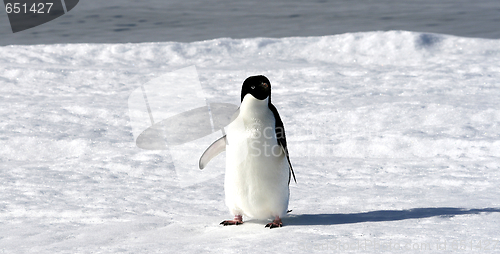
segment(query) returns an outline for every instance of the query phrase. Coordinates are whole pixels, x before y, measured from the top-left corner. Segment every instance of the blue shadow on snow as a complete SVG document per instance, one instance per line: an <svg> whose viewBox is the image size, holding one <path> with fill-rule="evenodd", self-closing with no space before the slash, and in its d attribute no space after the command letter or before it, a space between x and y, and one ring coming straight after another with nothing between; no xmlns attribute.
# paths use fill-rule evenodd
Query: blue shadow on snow
<svg viewBox="0 0 500 254"><path fill-rule="evenodd" d="M456 215L461 215L485 213L500 212L499 208L470 209L460 208L454 208L444 207L442 208L417 208L406 210L383 210L360 213L344 214L312 214L290 215L286 220L286 225L324 225L347 224L369 222L396 221L401 220L426 218L439 216L444 217L452 217Z"/></svg>

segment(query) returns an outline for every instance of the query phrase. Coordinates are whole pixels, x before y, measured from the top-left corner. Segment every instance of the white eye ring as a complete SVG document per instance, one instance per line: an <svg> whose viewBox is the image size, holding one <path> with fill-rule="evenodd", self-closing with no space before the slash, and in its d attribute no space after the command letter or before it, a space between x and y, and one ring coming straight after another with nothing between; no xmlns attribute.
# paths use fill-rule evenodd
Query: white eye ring
<svg viewBox="0 0 500 254"><path fill-rule="evenodd" d="M251 89L255 89L255 88L254 84L252 87L251 85Z"/></svg>

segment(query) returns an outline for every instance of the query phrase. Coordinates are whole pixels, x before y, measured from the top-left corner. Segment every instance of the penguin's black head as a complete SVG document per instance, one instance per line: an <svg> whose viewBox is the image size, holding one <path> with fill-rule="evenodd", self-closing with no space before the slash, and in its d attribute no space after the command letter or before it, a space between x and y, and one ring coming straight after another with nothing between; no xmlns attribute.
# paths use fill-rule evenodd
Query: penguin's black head
<svg viewBox="0 0 500 254"><path fill-rule="evenodd" d="M269 102L270 104L271 94L271 86L270 82L265 76L261 75L257 76L253 76L249 77L244 81L241 92L241 100L242 102L245 96L245 95L249 94L253 95L256 99L263 100L269 97Z"/></svg>

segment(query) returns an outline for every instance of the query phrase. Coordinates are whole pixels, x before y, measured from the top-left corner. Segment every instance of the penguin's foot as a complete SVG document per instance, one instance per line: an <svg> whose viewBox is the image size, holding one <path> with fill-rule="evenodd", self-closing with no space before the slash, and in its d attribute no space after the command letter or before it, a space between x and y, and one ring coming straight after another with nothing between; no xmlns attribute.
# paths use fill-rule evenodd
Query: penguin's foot
<svg viewBox="0 0 500 254"><path fill-rule="evenodd" d="M243 224L242 217L241 215L236 215L234 219L232 220L226 220L221 222L220 225L228 226L229 225L238 225Z"/></svg>
<svg viewBox="0 0 500 254"><path fill-rule="evenodd" d="M270 229L278 227L282 227L283 225L281 220L277 215L275 219L273 222L269 223L265 226L266 228L269 227Z"/></svg>

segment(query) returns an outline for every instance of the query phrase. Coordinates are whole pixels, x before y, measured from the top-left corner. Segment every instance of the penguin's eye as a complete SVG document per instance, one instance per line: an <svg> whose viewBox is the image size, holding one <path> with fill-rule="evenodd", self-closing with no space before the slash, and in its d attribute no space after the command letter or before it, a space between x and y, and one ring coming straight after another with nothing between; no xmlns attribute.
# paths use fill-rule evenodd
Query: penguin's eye
<svg viewBox="0 0 500 254"><path fill-rule="evenodd" d="M255 89L255 85L253 85L252 84L251 89Z"/></svg>

